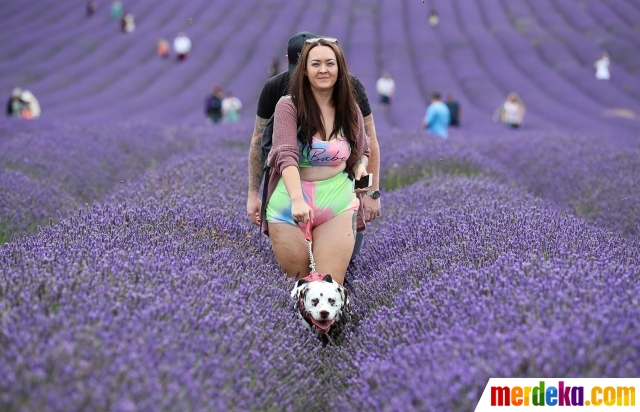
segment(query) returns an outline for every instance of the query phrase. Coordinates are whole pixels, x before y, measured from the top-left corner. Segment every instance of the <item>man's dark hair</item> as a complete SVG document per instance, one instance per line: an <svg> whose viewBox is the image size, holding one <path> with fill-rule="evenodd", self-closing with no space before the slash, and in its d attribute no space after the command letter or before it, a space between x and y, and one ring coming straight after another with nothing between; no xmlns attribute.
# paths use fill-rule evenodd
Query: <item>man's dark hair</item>
<svg viewBox="0 0 640 412"><path fill-rule="evenodd" d="M436 91L435 91L431 93L431 98L437 100L441 100L442 96L440 92Z"/></svg>
<svg viewBox="0 0 640 412"><path fill-rule="evenodd" d="M303 31L298 33L289 39L287 50L288 60L288 70L290 75L292 75L294 71L298 61L300 55L302 50L306 43L306 40L320 37L310 32Z"/></svg>

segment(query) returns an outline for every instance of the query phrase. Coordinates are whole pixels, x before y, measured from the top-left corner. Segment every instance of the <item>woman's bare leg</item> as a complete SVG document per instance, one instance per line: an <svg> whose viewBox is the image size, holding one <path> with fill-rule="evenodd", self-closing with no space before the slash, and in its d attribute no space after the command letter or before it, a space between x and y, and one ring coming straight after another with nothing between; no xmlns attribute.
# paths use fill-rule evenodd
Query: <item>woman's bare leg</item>
<svg viewBox="0 0 640 412"><path fill-rule="evenodd" d="M310 274L308 249L304 234L300 228L286 223L268 223L269 236L274 253L278 262L288 277L294 277L299 273L298 278L304 277Z"/></svg>
<svg viewBox="0 0 640 412"><path fill-rule="evenodd" d="M317 271L319 273L331 274L333 279L337 282L342 285L353 250L355 242L355 211L346 211L319 226L313 230L313 253Z"/></svg>

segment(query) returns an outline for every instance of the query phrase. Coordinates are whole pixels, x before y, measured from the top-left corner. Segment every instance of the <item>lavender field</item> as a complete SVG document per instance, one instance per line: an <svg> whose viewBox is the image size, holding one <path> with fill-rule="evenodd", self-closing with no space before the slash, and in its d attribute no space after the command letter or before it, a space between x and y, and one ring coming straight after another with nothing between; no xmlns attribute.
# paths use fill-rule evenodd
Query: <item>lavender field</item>
<svg viewBox="0 0 640 412"><path fill-rule="evenodd" d="M124 34L109 16L110 1L100 1L96 15L86 19L83 2L0 2L0 23L11 32L11 41L0 47L0 85L7 99L15 86L29 89L39 98L43 114L38 120L0 118L0 411L473 411L489 377L638 377L640 373L640 56L640 3L634 0L455 0L444 2L409 0L330 0L325 2L202 0L124 0L123 5L136 16L136 32ZM352 70L368 90L381 148L382 217L368 227L363 250L346 275L352 308L333 334L333 344L325 346L298 323L289 295L291 284L280 272L269 243L246 218L247 156L257 101L270 59L286 54L286 40L301 29L338 38ZM432 90L455 93L464 108L460 128L450 130L448 140L430 138L419 129ZM205 124L202 103L214 84L221 84L245 103L239 124ZM518 91L528 108L523 128L514 131L492 121L492 112L512 89ZM184 62L156 57L154 44L160 36L170 39L183 30L194 40L193 54ZM383 69L392 74L399 90L389 112L379 110L374 83ZM592 63L604 49L612 56L612 80L596 81ZM432 7L440 13L440 24L433 28L425 22Z"/></svg>

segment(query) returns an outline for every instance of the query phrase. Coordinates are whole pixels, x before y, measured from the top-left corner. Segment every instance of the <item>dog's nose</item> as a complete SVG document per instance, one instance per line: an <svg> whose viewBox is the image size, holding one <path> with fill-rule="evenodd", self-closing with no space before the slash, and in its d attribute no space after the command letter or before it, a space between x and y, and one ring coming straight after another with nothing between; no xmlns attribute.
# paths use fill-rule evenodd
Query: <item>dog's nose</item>
<svg viewBox="0 0 640 412"><path fill-rule="evenodd" d="M322 319L326 319L329 315L330 313L327 311L323 311L325 310L319 312L320 316Z"/></svg>

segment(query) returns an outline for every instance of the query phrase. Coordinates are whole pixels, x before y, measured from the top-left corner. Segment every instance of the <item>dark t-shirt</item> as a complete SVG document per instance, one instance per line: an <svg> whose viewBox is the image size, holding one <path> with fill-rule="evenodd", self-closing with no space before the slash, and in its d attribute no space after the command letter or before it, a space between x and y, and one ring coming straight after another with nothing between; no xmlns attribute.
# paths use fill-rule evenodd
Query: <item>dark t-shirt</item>
<svg viewBox="0 0 640 412"><path fill-rule="evenodd" d="M218 97L214 95L210 95L206 100L205 105L205 110L206 114L210 116L221 115L222 113L222 100Z"/></svg>
<svg viewBox="0 0 640 412"><path fill-rule="evenodd" d="M456 101L452 102L446 102L447 107L449 108L450 114L450 124L453 125L458 125L459 121L458 116L459 107L459 103Z"/></svg>
<svg viewBox="0 0 640 412"><path fill-rule="evenodd" d="M274 76L268 80L263 87L259 99L257 111L257 116L268 120L273 114L277 103L281 97L288 94L289 76L289 72L285 71ZM364 118L371 114L371 110L364 86L361 83L356 77L350 74L351 81L356 95L356 99Z"/></svg>

